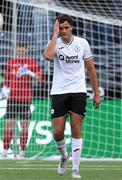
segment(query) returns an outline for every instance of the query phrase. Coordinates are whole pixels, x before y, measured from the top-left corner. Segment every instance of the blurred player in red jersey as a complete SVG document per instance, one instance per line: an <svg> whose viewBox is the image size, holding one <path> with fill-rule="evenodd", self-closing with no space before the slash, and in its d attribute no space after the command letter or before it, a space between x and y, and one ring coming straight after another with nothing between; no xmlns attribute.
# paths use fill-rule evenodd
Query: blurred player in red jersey
<svg viewBox="0 0 122 180"><path fill-rule="evenodd" d="M12 139L12 131L15 124L16 118L19 117L21 122L22 130L20 140L21 149L20 153L20 157L24 157L26 148L26 145L28 137L28 129L30 114L31 114L30 110L30 106L32 99L32 81L34 77L37 81L42 82L43 80L43 76L40 68L36 61L28 57L27 56L27 48L25 44L23 43L19 43L16 48L16 58L11 59L7 62L4 74L4 78L3 87L1 93L2 98L7 98L7 107L6 118L4 134L3 146L3 150L2 157L6 157L7 155L7 151L9 148L10 143Z"/></svg>

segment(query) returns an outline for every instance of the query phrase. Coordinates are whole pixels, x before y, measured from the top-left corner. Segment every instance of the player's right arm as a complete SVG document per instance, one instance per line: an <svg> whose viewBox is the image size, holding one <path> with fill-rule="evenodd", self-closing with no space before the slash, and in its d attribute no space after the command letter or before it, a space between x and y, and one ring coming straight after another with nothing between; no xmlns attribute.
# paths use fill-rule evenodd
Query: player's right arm
<svg viewBox="0 0 122 180"><path fill-rule="evenodd" d="M52 37L50 41L45 49L43 54L45 59L48 60L52 60L55 55L55 51L56 47L57 38L59 35L59 24L58 20L56 20L54 26L54 32Z"/></svg>

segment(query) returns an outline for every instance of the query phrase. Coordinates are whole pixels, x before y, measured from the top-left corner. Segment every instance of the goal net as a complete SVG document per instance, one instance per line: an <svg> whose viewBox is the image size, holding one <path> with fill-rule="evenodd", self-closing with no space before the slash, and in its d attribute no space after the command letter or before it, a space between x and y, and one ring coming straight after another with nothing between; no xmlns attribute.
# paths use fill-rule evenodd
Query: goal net
<svg viewBox="0 0 122 180"><path fill-rule="evenodd" d="M0 7L0 13L3 17L0 20L0 78L1 88L4 81L4 68L8 60L16 57L16 44L19 42L23 42L27 44L27 56L38 63L44 76L44 81L41 85L36 80L32 80L32 88L33 96L30 108L31 112L31 116L29 120L28 135L25 158L40 158L57 157L59 154L55 147L52 134L50 111L50 89L52 81L53 67L53 61L50 63L45 61L42 55L44 49L47 43L50 39L52 35L54 22L56 17L57 16L64 13L73 16L74 24L73 34L81 37L85 37L89 42L92 49L95 64L99 81L99 88L102 101L101 107L95 110L92 104L93 92L88 78L86 78L87 84L87 93L88 97L87 110L87 115L83 124L83 145L82 158L122 158L122 70L122 63L121 59L122 53L122 17L121 13L122 2L118 0L105 0L101 1L93 0L94 1L86 0L79 1L75 0L62 0L53 2L48 0L47 2L40 1L8 0L4 0ZM21 121L19 117L16 117L16 122L13 128L13 134L7 154L8 158L18 157L21 147L20 138L22 130ZM0 157L3 150L3 143L7 109L7 99L0 99ZM68 118L67 120L65 132L68 151L70 151L71 138L70 123Z"/></svg>

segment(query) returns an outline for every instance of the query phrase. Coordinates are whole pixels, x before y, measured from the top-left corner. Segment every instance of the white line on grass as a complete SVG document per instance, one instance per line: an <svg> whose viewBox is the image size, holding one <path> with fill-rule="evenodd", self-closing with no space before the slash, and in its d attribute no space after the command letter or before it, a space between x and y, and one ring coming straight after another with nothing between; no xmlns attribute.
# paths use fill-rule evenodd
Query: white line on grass
<svg viewBox="0 0 122 180"><path fill-rule="evenodd" d="M11 165L7 165L5 166L11 167L15 167L19 166L21 169L21 165L23 167L56 167L56 164L53 165L49 164L51 165L43 164L15 164L17 165L9 164ZM121 168L122 170L122 165L94 165L90 164L92 165L81 165L81 168L97 168L95 167L100 168ZM67 166L72 167L72 165L70 164Z"/></svg>
<svg viewBox="0 0 122 180"><path fill-rule="evenodd" d="M55 170L56 172L57 168L37 168L23 167L19 168L21 167L16 168L18 167L1 167L0 170L35 170L33 171L37 170L35 171L40 170L45 170L54 171ZM114 169L110 168L88 168L88 166L86 170L86 168L79 168L83 171L94 171L92 170L99 171L121 171L122 169L122 168L112 168ZM67 168L67 170L71 170L71 168Z"/></svg>

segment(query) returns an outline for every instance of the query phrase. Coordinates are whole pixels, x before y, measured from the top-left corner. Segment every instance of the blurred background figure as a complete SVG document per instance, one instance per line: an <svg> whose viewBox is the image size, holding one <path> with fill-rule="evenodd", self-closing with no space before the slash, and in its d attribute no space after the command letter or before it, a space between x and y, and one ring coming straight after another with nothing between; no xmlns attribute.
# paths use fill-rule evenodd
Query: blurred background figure
<svg viewBox="0 0 122 180"><path fill-rule="evenodd" d="M11 141L13 137L13 129L15 126L17 118L21 119L20 120L22 129L20 137L20 147L21 145L20 157L24 157L26 149L26 145L28 137L28 131L29 121L31 113L30 110L30 106L32 99L32 82L33 78L34 78L41 83L42 83L43 79L43 76L40 68L36 61L28 57L27 56L27 47L25 43L18 43L16 49L16 58L13 58L9 60L8 61L5 68L4 74L4 78L3 87L1 93L1 97L6 98L7 98L7 109L5 125L4 134L3 145L4 143L3 148L2 156L4 159L7 155L7 150L9 149Z"/></svg>

